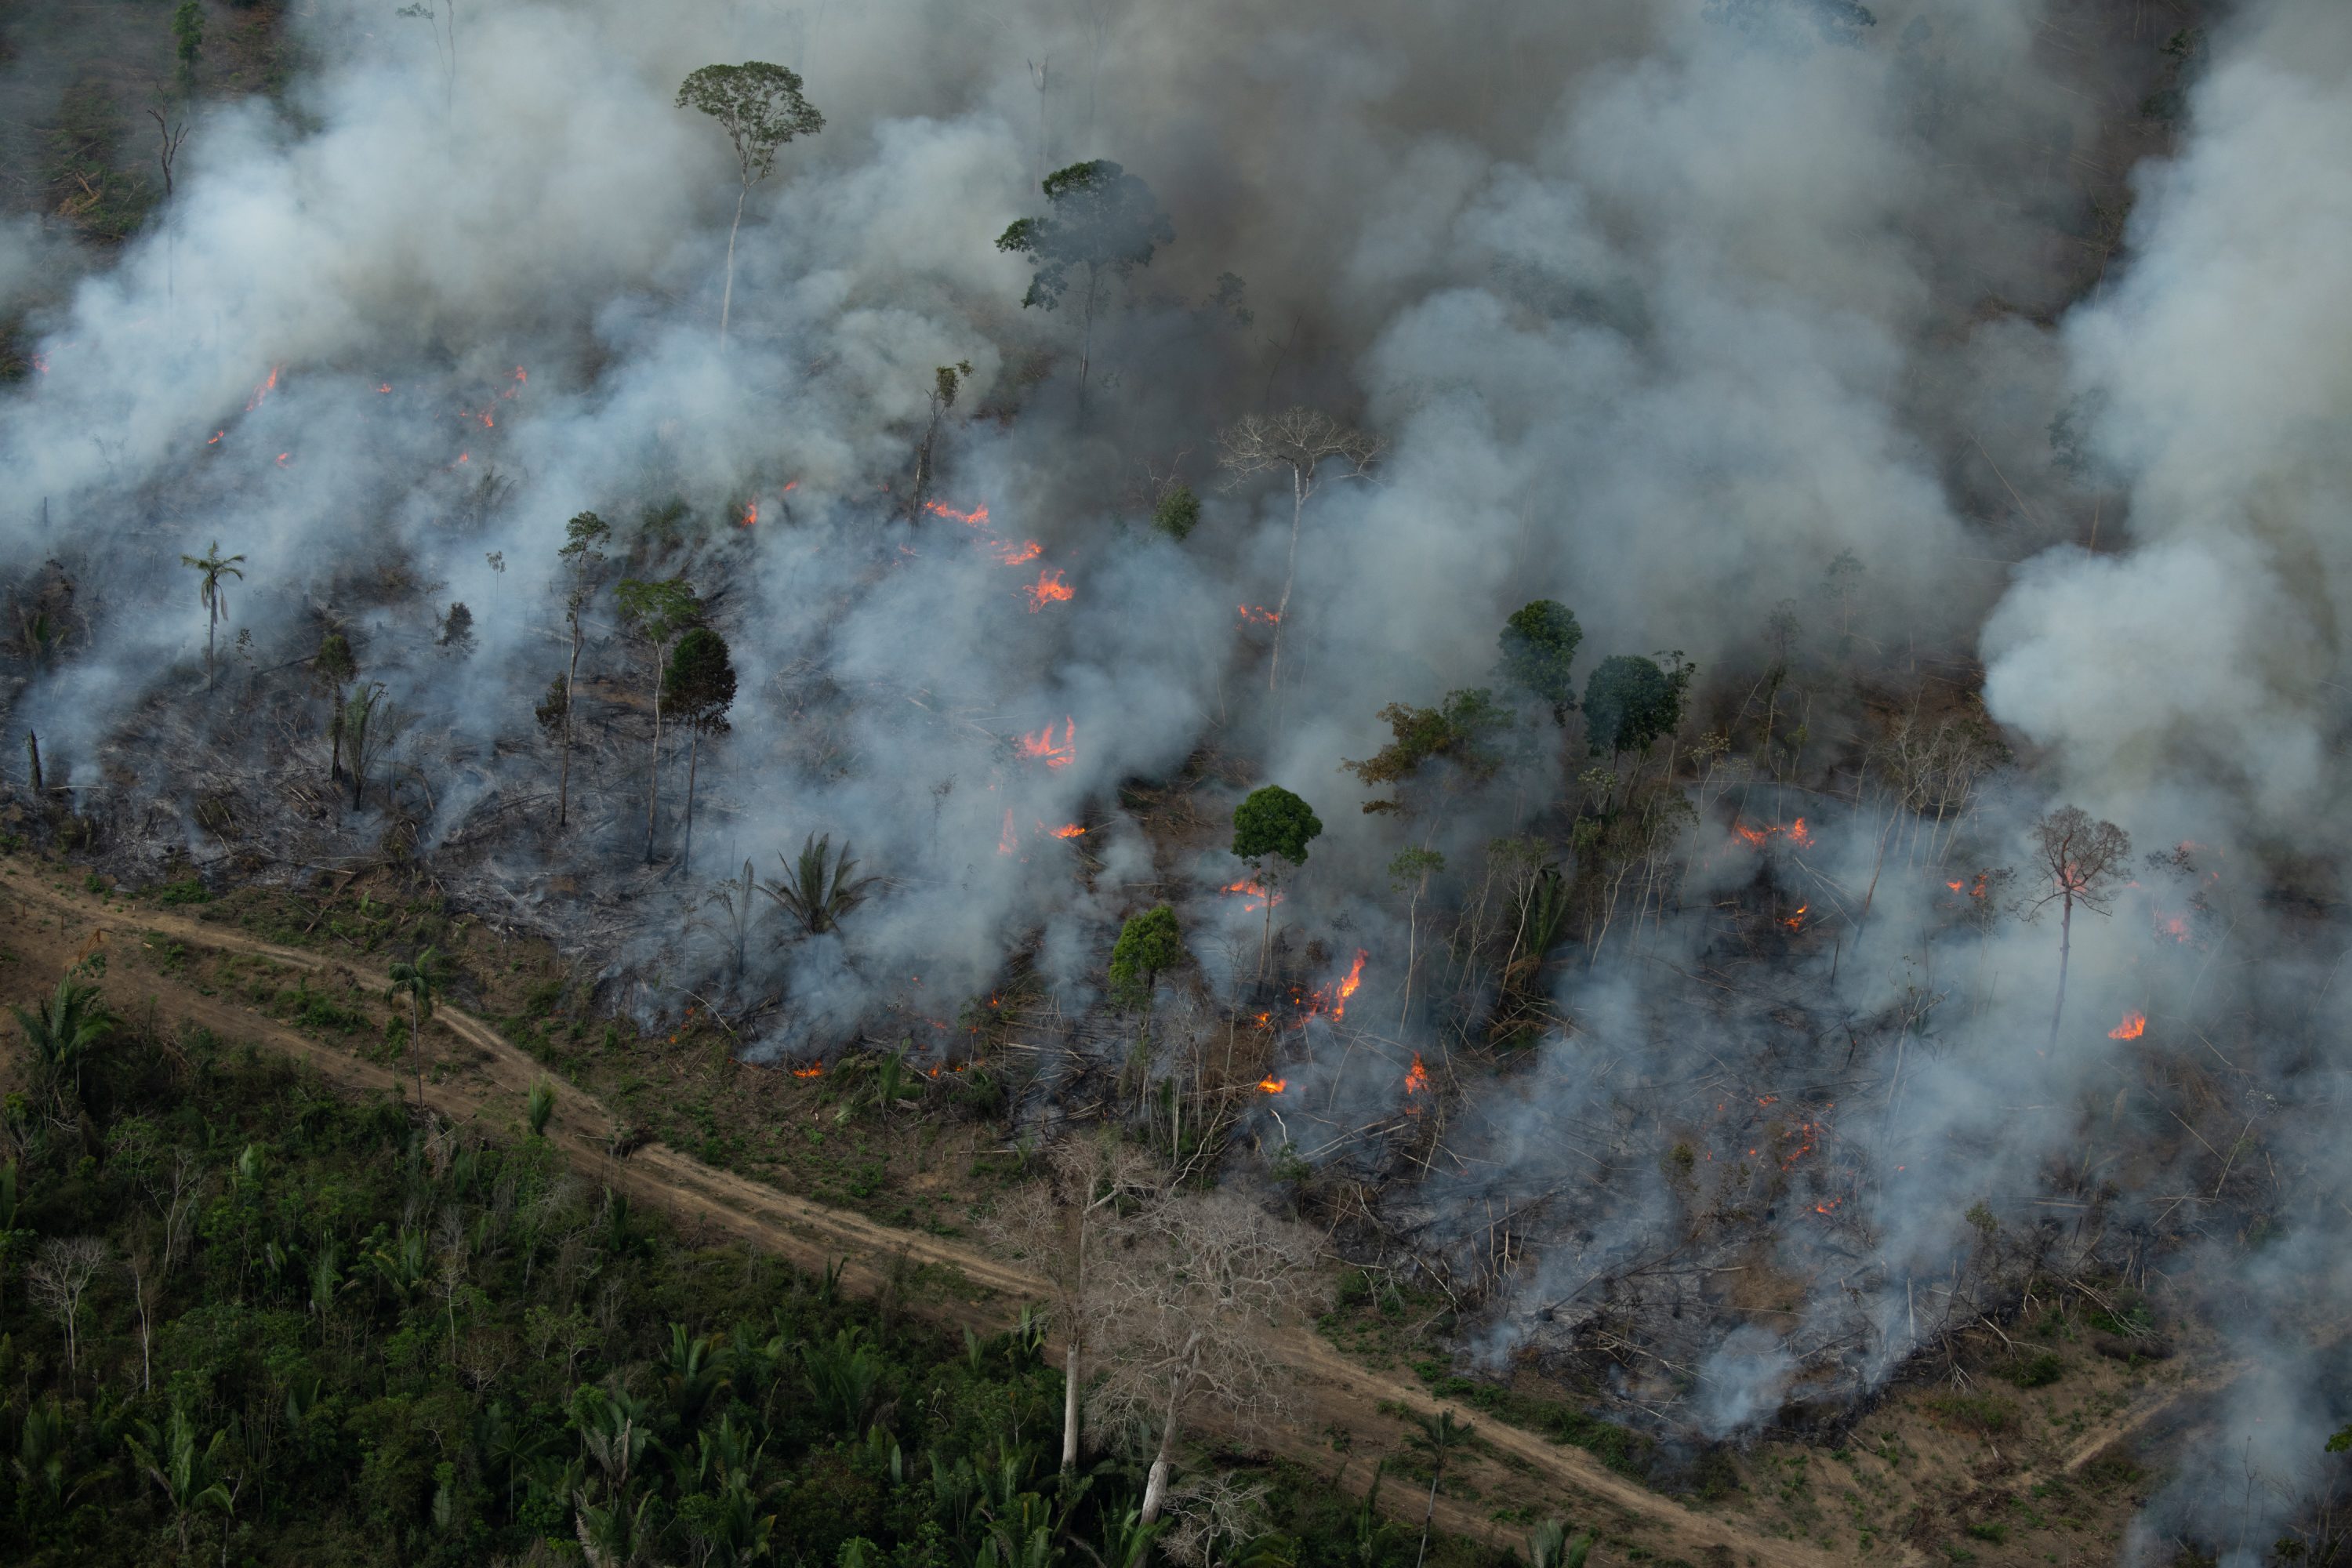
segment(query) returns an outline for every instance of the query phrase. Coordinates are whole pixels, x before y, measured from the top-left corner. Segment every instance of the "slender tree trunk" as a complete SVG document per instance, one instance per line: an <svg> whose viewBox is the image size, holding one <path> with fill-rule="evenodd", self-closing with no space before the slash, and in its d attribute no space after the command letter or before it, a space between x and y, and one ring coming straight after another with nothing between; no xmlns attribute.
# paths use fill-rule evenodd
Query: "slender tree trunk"
<svg viewBox="0 0 2352 1568"><path fill-rule="evenodd" d="M208 619L206 654L207 691L214 689L215 675L215 637L217 622L216 602L208 607Z"/></svg>
<svg viewBox="0 0 2352 1568"><path fill-rule="evenodd" d="M691 864L691 846L697 773L698 763L698 746L701 731L700 724L693 726L689 764L688 795L686 809L682 868L690 871Z"/></svg>
<svg viewBox="0 0 2352 1568"><path fill-rule="evenodd" d="M422 1078L421 1038L421 999L417 992L412 991L412 1029L409 1045L416 1081L417 1100L420 1110L424 1108L425 1097Z"/></svg>
<svg viewBox="0 0 2352 1568"><path fill-rule="evenodd" d="M1408 965L1403 986L1403 1000L1400 1021L1400 1033L1403 1031L1410 1018L1411 995L1417 960L1417 904L1426 885L1427 877L1425 872L1418 884L1409 903L1409 928Z"/></svg>
<svg viewBox="0 0 2352 1568"><path fill-rule="evenodd" d="M1278 685L1278 674L1285 626L1295 582L1296 557L1304 502L1307 490L1307 475L1294 467L1294 518L1290 536L1284 590L1276 605L1269 674L1269 692L1275 691Z"/></svg>
<svg viewBox="0 0 2352 1568"><path fill-rule="evenodd" d="M1087 289L1085 301L1082 335L1081 368L1078 411L1082 418L1086 410L1090 364L1091 333L1099 268L1089 264Z"/></svg>
<svg viewBox="0 0 2352 1568"><path fill-rule="evenodd" d="M2062 934L2061 966L2049 1039L2050 1047L2054 1050L2057 1046L2066 989L2071 947L2071 929L2072 896L2069 892L2063 899L2062 908Z"/></svg>
<svg viewBox="0 0 2352 1568"><path fill-rule="evenodd" d="M1077 1463L1079 1446L1081 1349L1074 1312L1070 1344L1066 1353L1065 1427L1063 1436L1061 1468L1065 1475L1074 1471Z"/></svg>
<svg viewBox="0 0 2352 1568"><path fill-rule="evenodd" d="M1171 1468L1172 1445L1177 1425L1178 1399L1181 1384L1181 1373L1179 1384L1171 1388L1158 1447L1148 1473L1146 1491L1141 1505L1139 1522L1146 1527L1158 1521L1165 1502Z"/></svg>
<svg viewBox="0 0 2352 1568"><path fill-rule="evenodd" d="M730 231L727 255L725 285L722 299L722 314L719 331L719 343L723 352L727 344L730 321L736 243L744 206L748 197L749 182L747 178L740 187L738 206Z"/></svg>
<svg viewBox="0 0 2352 1568"><path fill-rule="evenodd" d="M661 681L664 650L656 645L653 684L654 702L654 727L649 789L647 833L645 863L650 865L654 860L658 801L659 750L661 732Z"/></svg>
<svg viewBox="0 0 2352 1568"><path fill-rule="evenodd" d="M1271 910L1274 901L1275 883L1270 873L1260 871L1257 879L1265 913L1264 931L1262 938L1261 961L1258 977L1262 983L1265 978L1270 960Z"/></svg>
<svg viewBox="0 0 2352 1568"><path fill-rule="evenodd" d="M339 689L331 694L331 710L330 721L331 756L330 784L341 780L343 773L341 759L341 746L343 731L343 717L341 693Z"/></svg>
<svg viewBox="0 0 2352 1568"><path fill-rule="evenodd" d="M568 818L568 782L573 717L576 701L576 670L582 639L578 614L575 609L572 615L572 647L565 681L565 707L562 733L559 791L559 829L566 826Z"/></svg>
<svg viewBox="0 0 2352 1568"><path fill-rule="evenodd" d="M1433 1522L1434 1503L1442 1476L1443 1451L1440 1447L1433 1469L1433 1478L1426 1505L1423 1528L1416 1558L1416 1568L1421 1568L1425 1560L1427 1544Z"/></svg>

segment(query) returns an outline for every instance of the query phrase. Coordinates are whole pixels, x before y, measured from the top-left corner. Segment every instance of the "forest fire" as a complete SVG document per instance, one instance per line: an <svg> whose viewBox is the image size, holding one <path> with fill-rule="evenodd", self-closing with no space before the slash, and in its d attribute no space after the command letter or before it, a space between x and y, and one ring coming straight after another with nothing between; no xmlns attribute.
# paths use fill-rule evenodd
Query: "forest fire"
<svg viewBox="0 0 2352 1568"><path fill-rule="evenodd" d="M277 388L282 366L273 365L266 380L257 388L246 406L246 412L251 412L260 406Z"/></svg>
<svg viewBox="0 0 2352 1568"><path fill-rule="evenodd" d="M746 503L744 515L740 527L749 529L755 527L759 520L759 506L756 499Z"/></svg>
<svg viewBox="0 0 2352 1568"><path fill-rule="evenodd" d="M926 513L975 528L983 528L987 525L990 514L987 507L983 505L970 511L961 511L935 500L925 502L923 509Z"/></svg>
<svg viewBox="0 0 2352 1568"><path fill-rule="evenodd" d="M1791 915L1782 918L1779 923L1790 931L1798 931L1803 928L1804 919L1810 905L1800 905Z"/></svg>
<svg viewBox="0 0 2352 1568"><path fill-rule="evenodd" d="M1286 1089L1286 1078L1281 1079L1269 1077L1260 1079L1256 1086L1261 1092L1278 1095Z"/></svg>
<svg viewBox="0 0 2352 1568"><path fill-rule="evenodd" d="M1358 949L1349 973L1333 987L1318 990L1315 996L1315 1006L1309 1011L1321 1011L1327 1009L1331 1019L1336 1022L1344 1018L1347 1005L1360 986L1362 973L1369 955L1365 950Z"/></svg>
<svg viewBox="0 0 2352 1568"><path fill-rule="evenodd" d="M1219 890L1223 894L1243 896L1245 900L1268 900L1268 895L1265 887L1256 880L1244 879L1223 886ZM1244 912L1255 913L1267 907L1267 902L1245 902ZM1283 900L1283 896L1277 891L1271 895L1270 903L1278 906Z"/></svg>
<svg viewBox="0 0 2352 1568"><path fill-rule="evenodd" d="M1067 602L1075 597L1075 590L1058 569L1042 569L1035 585L1026 591L1031 614L1038 613L1049 604Z"/></svg>
<svg viewBox="0 0 2352 1568"><path fill-rule="evenodd" d="M1273 626L1280 622L1281 616L1278 613L1256 606L1243 605L1238 607L1242 625Z"/></svg>
<svg viewBox="0 0 2352 1568"><path fill-rule="evenodd" d="M1429 1076L1422 1057L1417 1051L1413 1056L1404 1080L1404 1091L1409 1099L1427 1094L1429 1088ZM1408 1106L1408 1110L1417 1112L1418 1107Z"/></svg>
<svg viewBox="0 0 2352 1568"><path fill-rule="evenodd" d="M1759 849L1773 837L1785 837L1791 845L1802 848L1812 847L1816 840L1807 827L1806 819L1801 816L1790 825L1773 824L1759 827L1749 826L1735 819L1732 827L1733 834L1749 847Z"/></svg>
<svg viewBox="0 0 2352 1568"><path fill-rule="evenodd" d="M1026 540L1017 546L1007 541L998 541L990 547L1002 563L1009 566L1024 564L1036 559L1042 552L1042 545L1035 540Z"/></svg>
<svg viewBox="0 0 2352 1568"><path fill-rule="evenodd" d="M1082 826L1076 824L1068 824L1050 830L1051 836L1056 838L1067 840L1085 836L1088 830Z"/></svg>
<svg viewBox="0 0 2352 1568"><path fill-rule="evenodd" d="M1075 721L1066 714L1064 735L1058 744L1055 742L1050 722L1034 735L1024 734L1017 742L1017 754L1024 758L1042 760L1049 769L1059 769L1075 762Z"/></svg>
<svg viewBox="0 0 2352 1568"><path fill-rule="evenodd" d="M814 1063L803 1068L792 1068L792 1076L800 1079L814 1079L822 1077L824 1069L822 1063Z"/></svg>
<svg viewBox="0 0 2352 1568"><path fill-rule="evenodd" d="M2107 1037L2118 1040L2130 1040L2141 1037L2147 1027L2147 1019L2145 1014L2137 1010L2127 1010L2117 1026L2108 1032Z"/></svg>

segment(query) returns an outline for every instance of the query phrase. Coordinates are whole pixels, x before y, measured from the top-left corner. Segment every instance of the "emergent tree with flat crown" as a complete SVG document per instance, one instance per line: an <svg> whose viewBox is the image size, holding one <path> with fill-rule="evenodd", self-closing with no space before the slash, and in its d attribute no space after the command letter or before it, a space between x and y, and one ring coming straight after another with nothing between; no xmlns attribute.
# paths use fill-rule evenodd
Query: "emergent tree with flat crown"
<svg viewBox="0 0 2352 1568"><path fill-rule="evenodd" d="M1113 161L1095 160L1065 167L1045 177L1041 187L1049 207L1045 214L1016 219L996 240L997 249L1028 258L1035 268L1022 305L1051 310L1057 308L1069 286L1074 268L1083 274L1079 407L1084 409L1090 365L1092 327L1104 276L1122 278L1150 262L1159 247L1172 243L1175 232L1147 184Z"/></svg>
<svg viewBox="0 0 2352 1568"><path fill-rule="evenodd" d="M679 89L676 107L694 109L716 120L728 135L740 164L739 200L730 234L719 336L720 346L725 347L730 319L736 243L750 187L771 173L779 148L800 136L815 134L824 127L824 116L803 97L803 79L793 70L765 62L751 61L738 65L709 65L690 73Z"/></svg>

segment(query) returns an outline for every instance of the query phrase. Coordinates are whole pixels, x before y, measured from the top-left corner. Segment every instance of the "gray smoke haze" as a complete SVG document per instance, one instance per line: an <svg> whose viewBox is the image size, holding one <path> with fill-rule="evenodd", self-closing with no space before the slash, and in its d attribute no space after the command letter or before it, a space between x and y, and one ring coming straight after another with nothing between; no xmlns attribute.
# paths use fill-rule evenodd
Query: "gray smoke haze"
<svg viewBox="0 0 2352 1568"><path fill-rule="evenodd" d="M1560 1347L1611 1270L1643 1266L1612 1310L1664 1309L1702 1338L1696 1389L1620 1386L1672 1433L1732 1437L1891 1377L2107 1150L2117 1228L2158 1237L2149 1195L2181 1190L2137 1052L2105 1033L2131 1009L2169 1045L2202 1027L2242 1064L2229 1090L2305 1182L2343 1192L2326 1132L2340 1067L2308 1001L2326 945L2261 896L2283 877L2324 904L2340 799L2352 25L2322 0L2249 5L2214 33L2176 158L2137 174L2132 228L2102 276L2078 164L2130 155L2111 108L2145 82L2153 46L2066 0L740 6L467 0L446 76L421 25L360 0L322 0L292 21L311 63L285 104L215 107L187 144L180 196L41 319L43 373L5 404L3 571L24 592L64 565L92 636L8 698L75 784L206 858L197 794L321 773L316 716L289 695L213 726L201 698L204 626L181 555L214 541L247 557L223 639L262 670L310 653L325 615L347 624L364 673L414 715L401 760L431 783L425 843L500 918L588 944L643 1016L723 977L722 942L687 924L709 882L813 832L849 838L888 883L845 935L756 953L740 994L782 994L758 1049L815 1051L886 1009L953 1037L955 1009L1022 955L1074 1015L1119 919L1171 897L1219 994L1246 992L1258 915L1218 889L1240 874L1212 837L1156 846L1120 804L1204 756L1202 807L1277 781L1307 795L1329 830L1280 910L1324 987L1369 954L1346 1037L1316 1021L1288 1037L1261 1142L1417 1182L1389 1201L1396 1232L1460 1281L1494 1244L1493 1215L1525 1213L1467 1348L1486 1363ZM1537 819L1564 765L1549 741L1403 828L1355 810L1341 759L1370 756L1392 702L1489 683L1502 616L1550 596L1598 656L1680 647L1701 666L1694 731L1731 727L1791 615L1808 768L1833 789L1728 776L1696 790L1678 868L1647 914L1569 962L1549 1027L1499 1082L1452 1070L1449 1021L1404 1005L1406 952L1430 957L1429 902L1410 914L1389 858L1406 841L1445 854L1432 900L1472 897L1496 837L1562 827ZM633 711L593 723L576 786L585 827L561 848L495 824L546 813L532 707L563 661L552 565L566 519L687 503L701 521L654 560L710 590L743 694L698 761L695 876L641 871L646 759ZM1022 311L1025 277L991 244L1046 169L1115 157L1152 183L1179 234L1098 324L1095 398L1076 414L1070 312ZM1974 919L1978 870L2023 867L2027 825L2070 798L2195 866L2076 920L2066 1032L2048 1049L2051 922ZM1388 450L1366 480L1328 484L1307 510L1282 690L1235 614L1274 601L1288 546L1289 496L1214 487L1213 433L1234 416L1314 402L1381 433ZM2024 755L1947 823L1864 755L1890 694L1983 658L1983 700ZM754 190L738 251L731 345L715 336L734 169L722 137L673 103L678 79L713 59L800 68L829 122ZM2187 1276L2252 1291L2246 1347L2301 1366L2308 1306L2345 1281L2315 1221L2248 1272L2214 1217L2210 1256L2151 1238ZM1788 1323L1768 1331L1714 1310L1713 1265L1679 1246L1703 1213L1754 1224L1753 1265L1804 1282ZM985 524L897 521L934 366L970 361L934 496ZM1413 1126L1399 1086L1417 1054L1457 1100L1444 1160L1400 1165L1386 1132ZM1137 526L1136 481L1180 462L1208 503L1181 547ZM2278 1519L2316 1463L2341 1381L2306 1375L2280 1476ZM643 689L649 656L618 635L608 600L589 658L608 706ZM2211 1533L2226 1479L2185 1477L2150 1515L2148 1551L2167 1531ZM0 301L28 297L58 262L37 230L0 228ZM357 853L383 823L321 808L302 827L305 855ZM1768 951L1727 935L1727 909L1796 933ZM452 601L473 609L469 658L434 647ZM1248 321L1211 303L1222 274L1247 279Z"/></svg>

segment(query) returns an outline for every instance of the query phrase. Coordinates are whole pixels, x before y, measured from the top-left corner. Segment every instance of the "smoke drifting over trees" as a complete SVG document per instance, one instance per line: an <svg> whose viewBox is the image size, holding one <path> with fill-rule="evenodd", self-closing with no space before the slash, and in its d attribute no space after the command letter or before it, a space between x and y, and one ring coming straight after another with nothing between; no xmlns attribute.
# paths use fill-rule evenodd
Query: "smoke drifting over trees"
<svg viewBox="0 0 2352 1568"><path fill-rule="evenodd" d="M2265 1369L2229 1400L2219 1453L2257 1440L2272 1531L2304 1504L2352 1393L2310 1325L2352 1279L2330 1221L2352 1182L2336 1128L2347 750L2352 313L2339 275L2352 229L2352 13L2322 0L2149 8L2093 0L1682 0L1586 5L1118 6L716 7L484 0L431 37L373 0L325 0L284 18L303 64L279 97L193 101L168 207L117 251L70 268L37 225L0 226L0 297L30 364L0 414L0 581L12 632L0 701L46 765L18 794L131 878L226 860L254 877L393 848L502 924L593 950L604 1005L646 1019L704 987L745 1008L748 1053L799 1060L1020 971L1070 1020L1111 1008L1105 967L1124 921L1168 904L1203 1026L1159 1003L1150 1071L1199 1099L1233 1089L1231 1182L1314 1205L1320 1182L1383 1191L1332 1243L1461 1296L1465 1367L1530 1356L1638 1405L1679 1441L1742 1437L1797 1406L1852 1408L1969 1314L2010 1311L2038 1270L2100 1268L2200 1310ZM2072 923L2064 953L2014 915L2052 890L2033 826L2063 805L2158 854L2110 854L2114 917ZM1251 882L1223 828L1265 785L1315 805L1312 872ZM2142 1548L2210 1531L2229 1477L2188 1471L2150 1501ZM1735 1255L1790 1281L1787 1315L1744 1327L1711 1294ZM1477 698L1475 742L1345 773ZM1602 1332L1676 1348L1679 1381L1595 1350ZM1056 1039L1070 1059L1129 1053L1126 1022ZM451 605L469 606L471 657L439 651Z"/></svg>

